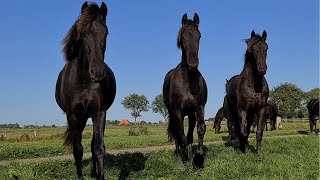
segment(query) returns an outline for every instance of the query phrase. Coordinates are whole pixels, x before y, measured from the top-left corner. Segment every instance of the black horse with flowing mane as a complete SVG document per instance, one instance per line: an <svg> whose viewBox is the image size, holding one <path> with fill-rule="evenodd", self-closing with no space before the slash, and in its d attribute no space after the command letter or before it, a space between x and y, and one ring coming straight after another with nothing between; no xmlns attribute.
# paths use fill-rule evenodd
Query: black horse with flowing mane
<svg viewBox="0 0 320 180"><path fill-rule="evenodd" d="M253 123L254 116L257 116L258 120L258 125L256 135L257 146L256 146L258 154L261 150L261 144L263 133L263 125L264 127L267 100L269 96L269 88L266 80L264 76L266 74L267 68L266 59L268 46L266 42L267 33L264 30L262 36L256 34L253 30L251 33L251 38L246 40L247 48L245 56L245 61L243 69L240 75L236 75L227 82L226 87L226 101L229 115L227 119L232 123L236 133L240 142L240 151L245 152L248 145L248 137L250 132L250 128Z"/></svg>
<svg viewBox="0 0 320 180"><path fill-rule="evenodd" d="M92 165L91 176L97 179L104 179L104 157L105 153L104 136L106 112L112 104L114 100L116 92L116 81L113 73L104 61L104 55L106 47L106 39L108 32L106 24L107 6L102 2L101 8L94 3L90 4L86 2L82 5L80 17L75 22L63 40L64 47L63 50L66 61L65 65L59 75L56 86L56 91L55 95L57 103L62 110L66 113L68 125L65 135L65 140L64 144L73 148L73 153L76 165L77 174L79 179L83 179L82 168L83 147L81 143L82 139L82 133L85 127L88 118L92 117L93 127L93 135L91 143L92 161Z"/></svg>
<svg viewBox="0 0 320 180"><path fill-rule="evenodd" d="M178 48L181 48L182 52L182 58L181 63L178 64L177 67L169 71L165 77L163 88L163 96L165 105L169 113L168 136L170 140L175 139L176 151L181 154L184 162L189 160L192 158L192 154L193 132L197 122L198 144L198 148L193 160L193 164L196 168L203 167L204 159L203 140L206 130L206 125L204 121L204 110L207 99L207 86L205 81L198 69L199 61L198 57L199 43L201 35L198 28L199 22L199 18L197 14L195 14L193 20L188 19L187 14L184 14L182 18L182 26L178 34L177 43ZM185 137L184 130L184 117L188 115L189 123L187 137Z"/></svg>
<svg viewBox="0 0 320 180"><path fill-rule="evenodd" d="M311 134L314 130L315 132L316 133L317 133L316 122L316 118L317 116L319 120L319 97L318 99L314 99L310 100L308 104L307 103L307 107L309 114L310 130Z"/></svg>
<svg viewBox="0 0 320 180"><path fill-rule="evenodd" d="M225 112L224 107L221 107L217 112L215 116L213 128L214 129L216 134L219 133L220 133L221 125L222 120L225 119L226 119L226 115Z"/></svg>

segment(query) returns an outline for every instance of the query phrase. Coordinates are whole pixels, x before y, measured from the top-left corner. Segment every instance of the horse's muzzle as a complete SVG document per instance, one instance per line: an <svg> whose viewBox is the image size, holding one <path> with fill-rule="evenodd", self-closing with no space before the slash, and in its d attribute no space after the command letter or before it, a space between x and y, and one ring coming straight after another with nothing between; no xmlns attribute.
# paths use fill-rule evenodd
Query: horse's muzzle
<svg viewBox="0 0 320 180"><path fill-rule="evenodd" d="M91 68L89 72L92 82L98 82L102 80L106 75L106 70L103 66L103 68Z"/></svg>

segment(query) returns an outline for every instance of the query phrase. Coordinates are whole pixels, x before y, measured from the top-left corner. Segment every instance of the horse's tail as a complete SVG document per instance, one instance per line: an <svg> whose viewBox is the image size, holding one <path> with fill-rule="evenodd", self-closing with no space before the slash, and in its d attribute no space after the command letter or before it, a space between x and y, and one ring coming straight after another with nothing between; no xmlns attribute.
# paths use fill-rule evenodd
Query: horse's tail
<svg viewBox="0 0 320 180"><path fill-rule="evenodd" d="M71 128L69 127L71 126L68 126L64 134L64 141L63 145L66 146L72 146L74 143L74 133L73 133Z"/></svg>
<svg viewBox="0 0 320 180"><path fill-rule="evenodd" d="M175 124L169 116L167 131L168 137L168 141L171 142L177 137L176 133L177 131L175 129Z"/></svg>

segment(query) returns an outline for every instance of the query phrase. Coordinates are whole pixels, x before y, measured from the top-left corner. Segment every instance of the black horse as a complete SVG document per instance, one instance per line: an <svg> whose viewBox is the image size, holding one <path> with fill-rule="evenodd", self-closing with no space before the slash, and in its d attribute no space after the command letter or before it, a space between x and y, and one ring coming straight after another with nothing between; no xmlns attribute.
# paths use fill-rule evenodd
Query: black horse
<svg viewBox="0 0 320 180"><path fill-rule="evenodd" d="M188 19L185 13L182 18L182 26L178 34L177 43L178 48L182 48L182 59L178 66L168 72L165 78L163 86L163 96L164 102L169 113L168 136L170 140L174 139L176 144L176 151L181 153L184 162L190 160L192 156L193 131L197 122L197 131L199 140L198 143L198 149L193 159L193 164L197 167L203 167L204 159L203 140L206 130L206 125L204 121L204 110L207 99L207 86L205 81L198 69L199 61L198 57L199 43L201 35L198 28L199 22L199 18L197 14L195 14L193 20ZM188 116L189 122L188 134L186 139L184 132L184 125L183 121L185 116Z"/></svg>
<svg viewBox="0 0 320 180"><path fill-rule="evenodd" d="M314 132L317 133L316 124L316 117L320 118L319 117L319 99L312 99L312 101L311 99L307 105L307 107L309 114L310 130L310 132L316 131Z"/></svg>
<svg viewBox="0 0 320 180"><path fill-rule="evenodd" d="M83 179L82 168L83 147L81 143L82 139L82 133L85 127L88 118L92 117L93 127L93 135L91 143L92 161L92 165L91 176L100 179L104 179L104 169L103 165L105 152L104 137L106 114L107 109L111 106L114 100L116 92L116 84L114 74L104 61L104 55L106 47L106 39L108 32L106 24L107 7L104 2L100 7L95 4L89 4L86 2L82 5L80 17L75 22L63 40L64 47L63 50L65 57L66 63L59 75L56 86L56 91L55 95L57 103L62 110L66 113L68 123L68 127L65 133L65 140L64 144L72 146L74 158L76 163L77 174L79 179Z"/></svg>
<svg viewBox="0 0 320 180"><path fill-rule="evenodd" d="M258 126L256 134L257 146L256 146L258 154L261 150L261 144L263 133L263 125L264 127L267 100L269 96L269 90L267 82L264 76L266 74L267 68L266 59L268 46L266 42L267 34L265 30L262 35L256 35L253 30L251 33L251 38L246 40L247 48L245 56L245 61L243 69L240 75L235 76L228 81L226 85L226 94L228 110L230 117L226 118L232 123L236 133L240 142L240 151L245 152L248 145L248 137L250 132L250 128L253 123L254 116L257 116L258 120Z"/></svg>
<svg viewBox="0 0 320 180"><path fill-rule="evenodd" d="M217 111L214 121L213 129L214 128L216 134L219 133L220 133L221 128L221 124L222 120L226 118L225 112L223 107L222 107Z"/></svg>
<svg viewBox="0 0 320 180"><path fill-rule="evenodd" d="M268 131L267 120L268 118L270 121L270 130L272 131L276 129L276 119L278 115L278 107L275 103L271 102L268 102L265 108L266 108L265 119L265 130ZM256 128L258 122L256 117L255 117L252 128L255 129L255 126Z"/></svg>

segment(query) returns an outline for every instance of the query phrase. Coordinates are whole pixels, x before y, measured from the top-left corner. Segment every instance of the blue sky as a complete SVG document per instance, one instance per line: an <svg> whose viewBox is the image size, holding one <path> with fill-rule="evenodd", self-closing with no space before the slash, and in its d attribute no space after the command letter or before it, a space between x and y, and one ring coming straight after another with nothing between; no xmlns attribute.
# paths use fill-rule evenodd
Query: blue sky
<svg viewBox="0 0 320 180"><path fill-rule="evenodd" d="M207 82L209 91L208 100L205 111L205 118L213 117L223 101L225 80L241 72L246 45L243 39L249 38L252 30L261 34L264 29L268 34L267 41L269 46L267 62L268 68L266 76L270 89L284 82L294 83L306 92L319 86L319 1L315 0L249 1L176 1L168 0L158 1L140 0L136 1L126 0L105 1L108 7L107 24L109 31L105 61L115 73L117 84L117 93L115 101L107 113L107 119L127 119L135 121L130 115L130 111L124 109L120 102L123 98L131 93L145 94L151 103L155 96L161 93L164 75L181 61L181 52L176 46L176 40L178 31L181 26L181 18L184 13L188 13L188 18L193 18L194 12L198 13L200 20L200 29L202 36L200 43L199 57L200 61L199 69ZM66 124L66 118L55 102L54 96L56 79L64 64L61 41L79 15L81 7L84 1L64 1L60 0L50 1L12 1L1 1L0 22L0 59L1 63L0 68L0 123L39 124L54 124L62 125ZM138 120L157 122L163 118L159 115L155 114L150 111L142 114ZM102 1L95 1L100 5Z"/></svg>

